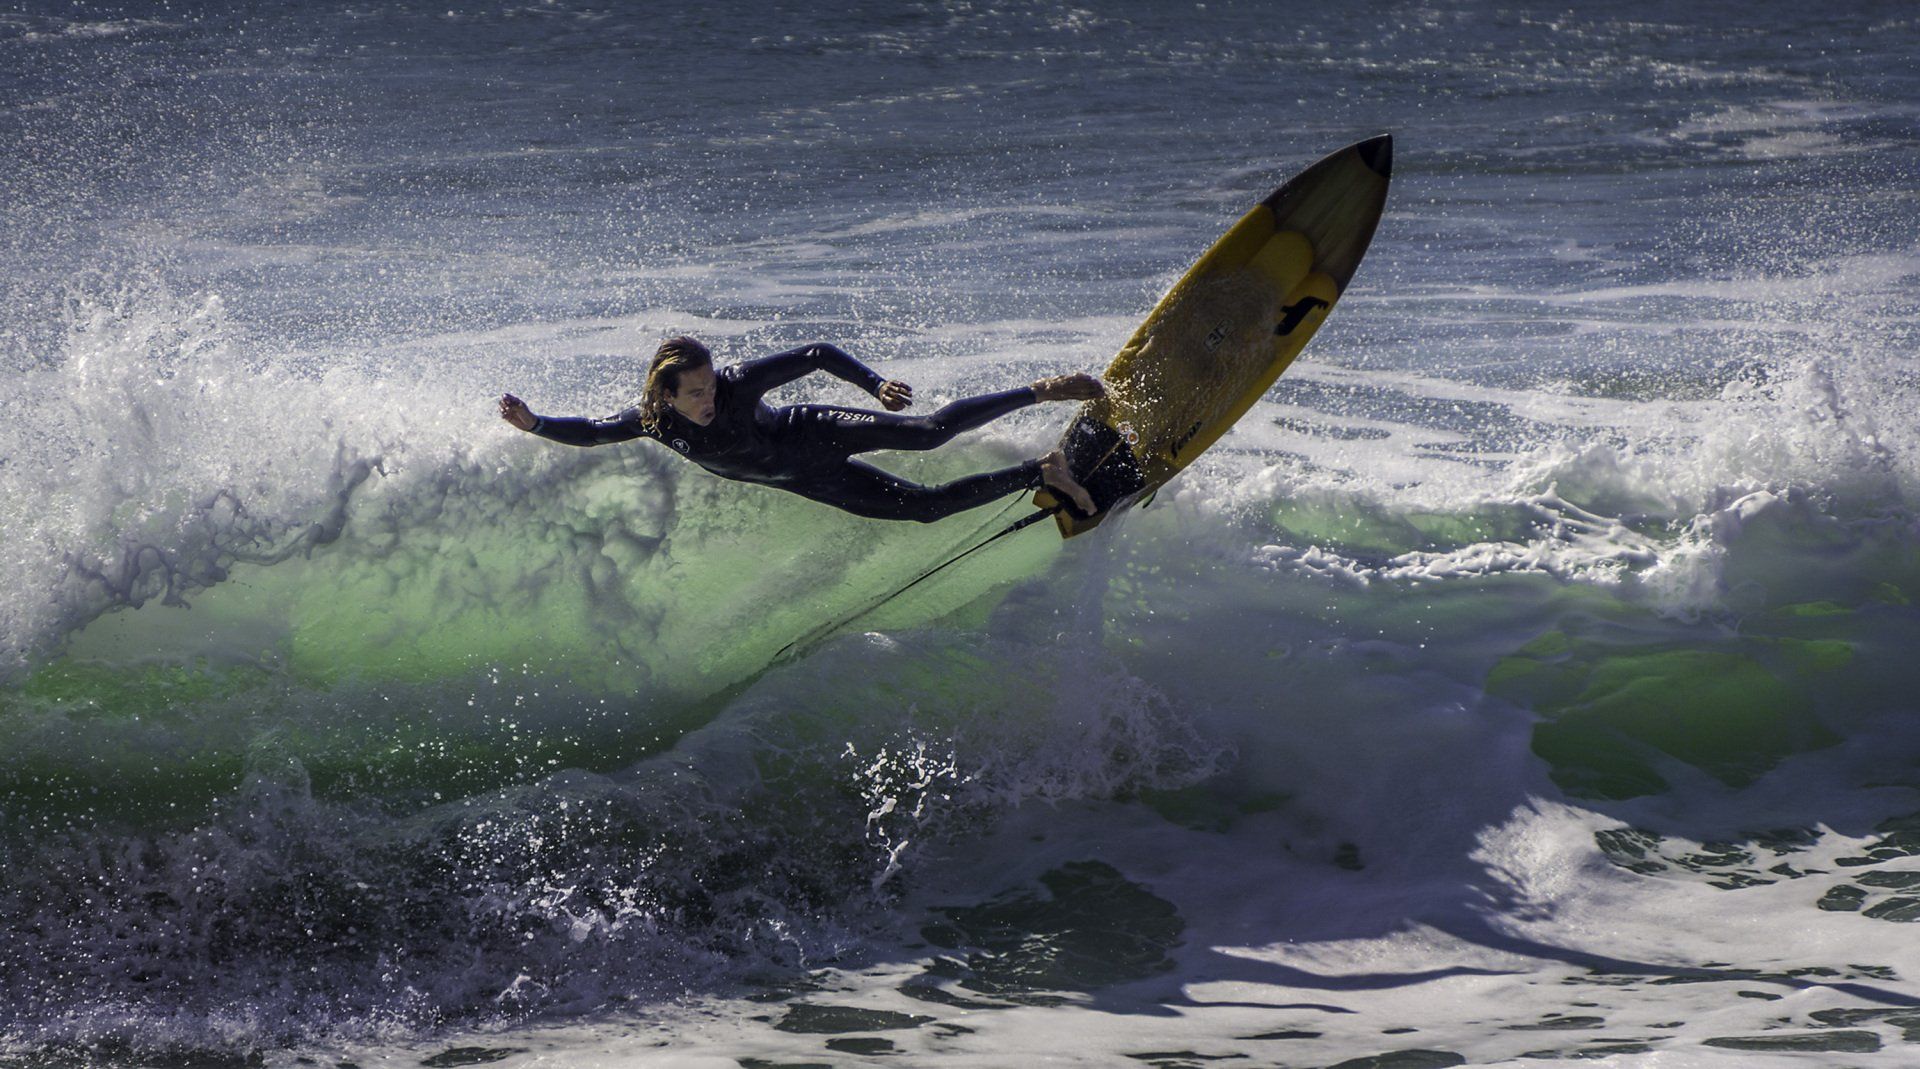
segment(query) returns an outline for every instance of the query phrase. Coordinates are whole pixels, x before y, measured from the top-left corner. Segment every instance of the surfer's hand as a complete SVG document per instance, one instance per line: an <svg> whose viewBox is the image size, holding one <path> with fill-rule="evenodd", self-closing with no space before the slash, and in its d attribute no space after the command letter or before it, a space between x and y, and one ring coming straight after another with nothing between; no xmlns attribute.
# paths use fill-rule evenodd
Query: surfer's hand
<svg viewBox="0 0 1920 1069"><path fill-rule="evenodd" d="M887 380L879 386L876 395L883 405L890 411L899 411L910 406L912 402L912 388L906 383L896 380Z"/></svg>
<svg viewBox="0 0 1920 1069"><path fill-rule="evenodd" d="M536 417L522 400L510 394L503 394L499 401L499 411L502 418L522 431L531 431L536 424Z"/></svg>

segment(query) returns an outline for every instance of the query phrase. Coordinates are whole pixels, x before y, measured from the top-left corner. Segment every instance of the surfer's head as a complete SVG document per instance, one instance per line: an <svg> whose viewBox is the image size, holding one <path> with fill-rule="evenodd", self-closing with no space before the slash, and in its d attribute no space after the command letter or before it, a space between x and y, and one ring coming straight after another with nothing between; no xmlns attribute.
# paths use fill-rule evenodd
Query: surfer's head
<svg viewBox="0 0 1920 1069"><path fill-rule="evenodd" d="M651 362L641 404L643 424L656 431L669 408L696 424L704 426L712 422L716 413L716 382L710 351L699 341L684 335L666 339L658 348Z"/></svg>

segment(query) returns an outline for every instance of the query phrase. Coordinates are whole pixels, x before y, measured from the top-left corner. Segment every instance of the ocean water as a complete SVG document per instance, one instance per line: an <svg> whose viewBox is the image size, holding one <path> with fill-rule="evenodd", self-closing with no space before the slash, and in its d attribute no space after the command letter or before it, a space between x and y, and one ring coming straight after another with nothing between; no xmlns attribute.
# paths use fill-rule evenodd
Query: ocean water
<svg viewBox="0 0 1920 1069"><path fill-rule="evenodd" d="M1602 4L847 3L820 12L766 3L29 3L0 14L0 1065L1139 1066L1912 1066L1920 1052L1920 430L1920 13L1901 3ZM866 522L774 490L721 482L647 444L574 451L513 432L492 411L508 389L550 414L617 411L660 337L693 332L728 362L823 338L916 387L922 406L1105 362L1187 264L1252 203L1321 154L1383 131L1397 139L1389 210L1351 290L1292 372L1152 504L1071 541L1023 531L836 632L816 633L1027 508L1017 500L927 526ZM891 469L941 479L1048 449L1071 409L1039 405ZM848 386L815 376L776 399L859 403Z"/></svg>

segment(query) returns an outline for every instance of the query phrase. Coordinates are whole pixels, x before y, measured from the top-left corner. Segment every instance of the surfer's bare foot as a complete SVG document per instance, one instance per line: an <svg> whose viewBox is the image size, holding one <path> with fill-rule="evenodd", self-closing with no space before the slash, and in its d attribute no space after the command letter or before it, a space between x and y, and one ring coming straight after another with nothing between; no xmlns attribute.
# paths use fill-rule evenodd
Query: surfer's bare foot
<svg viewBox="0 0 1920 1069"><path fill-rule="evenodd" d="M1104 384L1098 379L1083 372L1038 379L1031 385L1037 400L1042 402L1068 400L1088 400L1103 397L1106 393Z"/></svg>
<svg viewBox="0 0 1920 1069"><path fill-rule="evenodd" d="M1083 515L1090 516L1097 511L1093 500L1086 490L1073 476L1062 452L1056 450L1041 459L1042 482L1049 488L1068 497Z"/></svg>

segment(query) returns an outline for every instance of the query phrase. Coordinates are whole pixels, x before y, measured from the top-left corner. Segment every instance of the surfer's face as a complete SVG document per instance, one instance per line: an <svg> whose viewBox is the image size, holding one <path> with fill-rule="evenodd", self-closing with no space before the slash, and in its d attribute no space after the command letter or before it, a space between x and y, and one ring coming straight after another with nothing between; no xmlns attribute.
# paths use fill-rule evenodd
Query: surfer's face
<svg viewBox="0 0 1920 1069"><path fill-rule="evenodd" d="M677 389L669 395L671 406L684 417L699 426L705 426L711 423L716 413L716 375L711 365L682 372L678 378Z"/></svg>

